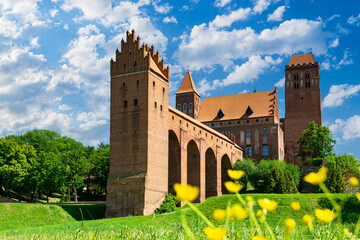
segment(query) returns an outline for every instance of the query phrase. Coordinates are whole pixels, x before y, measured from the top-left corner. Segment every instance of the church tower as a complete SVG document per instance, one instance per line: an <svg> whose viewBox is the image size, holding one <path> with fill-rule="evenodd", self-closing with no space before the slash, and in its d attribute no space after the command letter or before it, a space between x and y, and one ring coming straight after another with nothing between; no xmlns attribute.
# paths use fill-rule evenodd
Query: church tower
<svg viewBox="0 0 360 240"><path fill-rule="evenodd" d="M303 130L308 129L309 122L314 121L317 125L322 125L320 86L320 82L319 63L315 61L314 57L312 53L293 55L290 60L289 65L285 65L285 145L285 150L286 160L291 163L296 163L301 166L303 163L297 156L299 148L297 142L302 134Z"/></svg>
<svg viewBox="0 0 360 240"><path fill-rule="evenodd" d="M200 96L196 88L192 78L190 72L186 72L186 73L180 86L178 90L175 94L176 94L176 108L184 113L197 120L199 116L200 108Z"/></svg>
<svg viewBox="0 0 360 240"><path fill-rule="evenodd" d="M121 41L121 51L116 50L116 59L110 61L111 88L110 119L110 169L107 192L106 217L117 217L133 215L147 215L152 213L164 199L168 189L168 113L169 67L164 68L164 60L159 60L159 52L155 52L154 48L140 43L140 37L135 38L135 30L127 33L127 39Z"/></svg>

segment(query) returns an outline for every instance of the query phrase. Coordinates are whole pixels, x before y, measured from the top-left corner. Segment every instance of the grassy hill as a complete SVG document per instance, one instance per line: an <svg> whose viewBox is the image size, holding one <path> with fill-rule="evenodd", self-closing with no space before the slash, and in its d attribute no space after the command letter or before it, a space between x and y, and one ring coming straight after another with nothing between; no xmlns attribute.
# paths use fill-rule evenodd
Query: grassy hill
<svg viewBox="0 0 360 240"><path fill-rule="evenodd" d="M4 204L0 204L0 239L28 239L32 238L39 239L87 239L95 236L98 239L184 239L186 238L183 232L180 222L180 213L183 211L186 215L187 220L190 227L199 239L204 237L202 230L205 226L202 220L191 210L187 207L179 208L173 213L158 215L127 217L122 218L90 220L80 221L78 206L70 205L65 206L34 204L8 203ZM274 227L279 225L278 229L282 229L284 220L289 217L294 218L299 225L301 225L301 218L305 213L313 214L315 208L319 208L318 199L325 196L322 194L247 194L242 196L251 196L256 200L260 198L268 198L279 202L278 210L269 213L267 219L270 225ZM222 195L224 196L210 198L197 206L206 216L210 218L213 210L217 208L226 208L229 202L233 202L237 201L234 195ZM105 206L93 205L87 205L82 208L83 213L88 211L89 213L85 219L94 219L104 217ZM244 235L249 234L248 224L248 220L234 222L232 228L234 232L238 232ZM299 201L302 208L298 211L291 210L290 205L294 201ZM343 198L349 196L345 194L341 194L336 197ZM260 208L256 206L255 211Z"/></svg>

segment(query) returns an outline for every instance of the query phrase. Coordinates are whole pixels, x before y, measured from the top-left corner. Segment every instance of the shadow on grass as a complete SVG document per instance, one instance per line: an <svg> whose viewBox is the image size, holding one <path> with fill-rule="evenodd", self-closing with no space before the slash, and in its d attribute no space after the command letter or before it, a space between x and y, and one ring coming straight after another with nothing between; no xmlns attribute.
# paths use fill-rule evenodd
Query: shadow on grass
<svg viewBox="0 0 360 240"><path fill-rule="evenodd" d="M59 204L59 206L72 216L75 220L79 221L86 220L92 220L101 219L105 218L105 214L106 206L105 204Z"/></svg>

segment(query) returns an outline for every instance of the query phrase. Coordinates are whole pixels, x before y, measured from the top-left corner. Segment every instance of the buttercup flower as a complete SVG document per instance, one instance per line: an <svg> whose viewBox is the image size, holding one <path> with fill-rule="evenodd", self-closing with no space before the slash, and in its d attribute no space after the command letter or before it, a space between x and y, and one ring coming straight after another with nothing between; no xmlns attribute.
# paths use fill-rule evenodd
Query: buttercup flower
<svg viewBox="0 0 360 240"><path fill-rule="evenodd" d="M253 206L255 203L254 199L250 196L248 196L245 198L248 204L248 205Z"/></svg>
<svg viewBox="0 0 360 240"><path fill-rule="evenodd" d="M312 172L305 176L304 179L307 182L314 185L317 185L321 183L325 182L326 178L327 178L327 174L328 168L324 167L323 167L316 173Z"/></svg>
<svg viewBox="0 0 360 240"><path fill-rule="evenodd" d="M360 203L360 193L356 192L358 193L355 193L356 198L359 200Z"/></svg>
<svg viewBox="0 0 360 240"><path fill-rule="evenodd" d="M261 223L264 222L267 214L267 210L265 209L261 210L258 210L256 214L256 215L259 219L259 220Z"/></svg>
<svg viewBox="0 0 360 240"><path fill-rule="evenodd" d="M296 225L296 223L294 219L290 218L289 218L285 220L285 231L286 233L290 233L295 229Z"/></svg>
<svg viewBox="0 0 360 240"><path fill-rule="evenodd" d="M242 189L242 185L238 184L235 184L235 183L231 181L228 181L224 183L226 188L227 188L228 191L234 193L238 192Z"/></svg>
<svg viewBox="0 0 360 240"><path fill-rule="evenodd" d="M248 213L249 212L238 204L234 204L230 209L232 210L228 212L232 213L231 214L230 218L234 218L235 219L240 220L246 217L247 217Z"/></svg>
<svg viewBox="0 0 360 240"><path fill-rule="evenodd" d="M302 219L303 225L307 226L312 223L312 222L314 218L310 215L309 214L305 214Z"/></svg>
<svg viewBox="0 0 360 240"><path fill-rule="evenodd" d="M221 228L216 228L208 227L204 229L204 231L207 237L211 240L222 240L225 236L227 232L225 229Z"/></svg>
<svg viewBox="0 0 360 240"><path fill-rule="evenodd" d="M253 235L252 240L268 240L268 238L259 236L254 236Z"/></svg>
<svg viewBox="0 0 360 240"><path fill-rule="evenodd" d="M182 184L176 183L174 185L174 189L177 195L176 194L176 198L179 202L180 201L182 200L191 202L193 201L198 197L199 193L199 188L197 187L186 184Z"/></svg>
<svg viewBox="0 0 360 240"><path fill-rule="evenodd" d="M266 199L259 199L258 202L262 208L268 210L268 211L272 211L276 209L278 205L278 203L277 202L264 198Z"/></svg>
<svg viewBox="0 0 360 240"><path fill-rule="evenodd" d="M359 183L357 178L356 177L352 177L349 179L349 183L351 187L356 187L358 184Z"/></svg>
<svg viewBox="0 0 360 240"><path fill-rule="evenodd" d="M242 178L245 173L244 171L240 170L234 170L228 169L227 171L230 178L234 180L238 180Z"/></svg>
<svg viewBox="0 0 360 240"><path fill-rule="evenodd" d="M226 211L222 209L216 209L215 211L214 209L213 215L213 219L219 221L223 220L224 219L226 215Z"/></svg>
<svg viewBox="0 0 360 240"><path fill-rule="evenodd" d="M292 208L296 211L298 211L301 207L299 203L300 202L294 202L292 203L291 204L291 208Z"/></svg>
<svg viewBox="0 0 360 240"><path fill-rule="evenodd" d="M332 221L333 221L336 216L336 215L337 214L332 211L328 209L316 209L315 211L315 215L319 220L323 222L328 223Z"/></svg>

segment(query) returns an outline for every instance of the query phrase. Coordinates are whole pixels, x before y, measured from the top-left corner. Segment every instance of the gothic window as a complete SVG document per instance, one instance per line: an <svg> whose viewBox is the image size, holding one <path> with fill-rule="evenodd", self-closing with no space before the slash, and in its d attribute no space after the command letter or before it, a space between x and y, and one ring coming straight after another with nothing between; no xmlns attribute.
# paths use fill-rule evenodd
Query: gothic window
<svg viewBox="0 0 360 240"><path fill-rule="evenodd" d="M245 153L245 154L247 157L251 157L252 155L252 149L249 145L247 148L246 146Z"/></svg>
<svg viewBox="0 0 360 240"><path fill-rule="evenodd" d="M294 80L298 80L298 74L294 74Z"/></svg>
<svg viewBox="0 0 360 240"><path fill-rule="evenodd" d="M220 109L217 115L220 119L224 117L224 114L221 109Z"/></svg>
<svg viewBox="0 0 360 240"><path fill-rule="evenodd" d="M263 145L262 148L262 156L268 156L269 155L268 152L268 145Z"/></svg>
<svg viewBox="0 0 360 240"><path fill-rule="evenodd" d="M306 88L310 88L310 81L306 81Z"/></svg>
<svg viewBox="0 0 360 240"><path fill-rule="evenodd" d="M162 111L162 105L160 103L160 111Z"/></svg>
<svg viewBox="0 0 360 240"><path fill-rule="evenodd" d="M137 87L139 87L139 80L137 80Z"/></svg>
<svg viewBox="0 0 360 240"><path fill-rule="evenodd" d="M138 99L134 99L134 105L135 107L138 106Z"/></svg>
<svg viewBox="0 0 360 240"><path fill-rule="evenodd" d="M310 78L310 73L305 73L305 78L308 79Z"/></svg>
<svg viewBox="0 0 360 240"><path fill-rule="evenodd" d="M183 112L186 113L187 109L187 104L185 102L183 105Z"/></svg>
<svg viewBox="0 0 360 240"><path fill-rule="evenodd" d="M294 82L294 88L297 89L299 88L298 82Z"/></svg>
<svg viewBox="0 0 360 240"><path fill-rule="evenodd" d="M193 107L192 108L192 103L189 103L189 112L192 113Z"/></svg>
<svg viewBox="0 0 360 240"><path fill-rule="evenodd" d="M178 109L180 112L181 110L181 104L178 104L177 110Z"/></svg>
<svg viewBox="0 0 360 240"><path fill-rule="evenodd" d="M154 107L157 108L157 102L155 100Z"/></svg>
<svg viewBox="0 0 360 240"><path fill-rule="evenodd" d="M263 130L263 137L267 137L267 129L265 127Z"/></svg>
<svg viewBox="0 0 360 240"><path fill-rule="evenodd" d="M249 105L246 111L246 113L248 116L252 115L253 112L251 108L250 107Z"/></svg>
<svg viewBox="0 0 360 240"><path fill-rule="evenodd" d="M153 81L153 87L155 87L155 81Z"/></svg>
<svg viewBox="0 0 360 240"><path fill-rule="evenodd" d="M124 108L127 108L127 101L125 99L124 104Z"/></svg>
<svg viewBox="0 0 360 240"><path fill-rule="evenodd" d="M248 128L246 131L246 138L250 138L250 130Z"/></svg>

